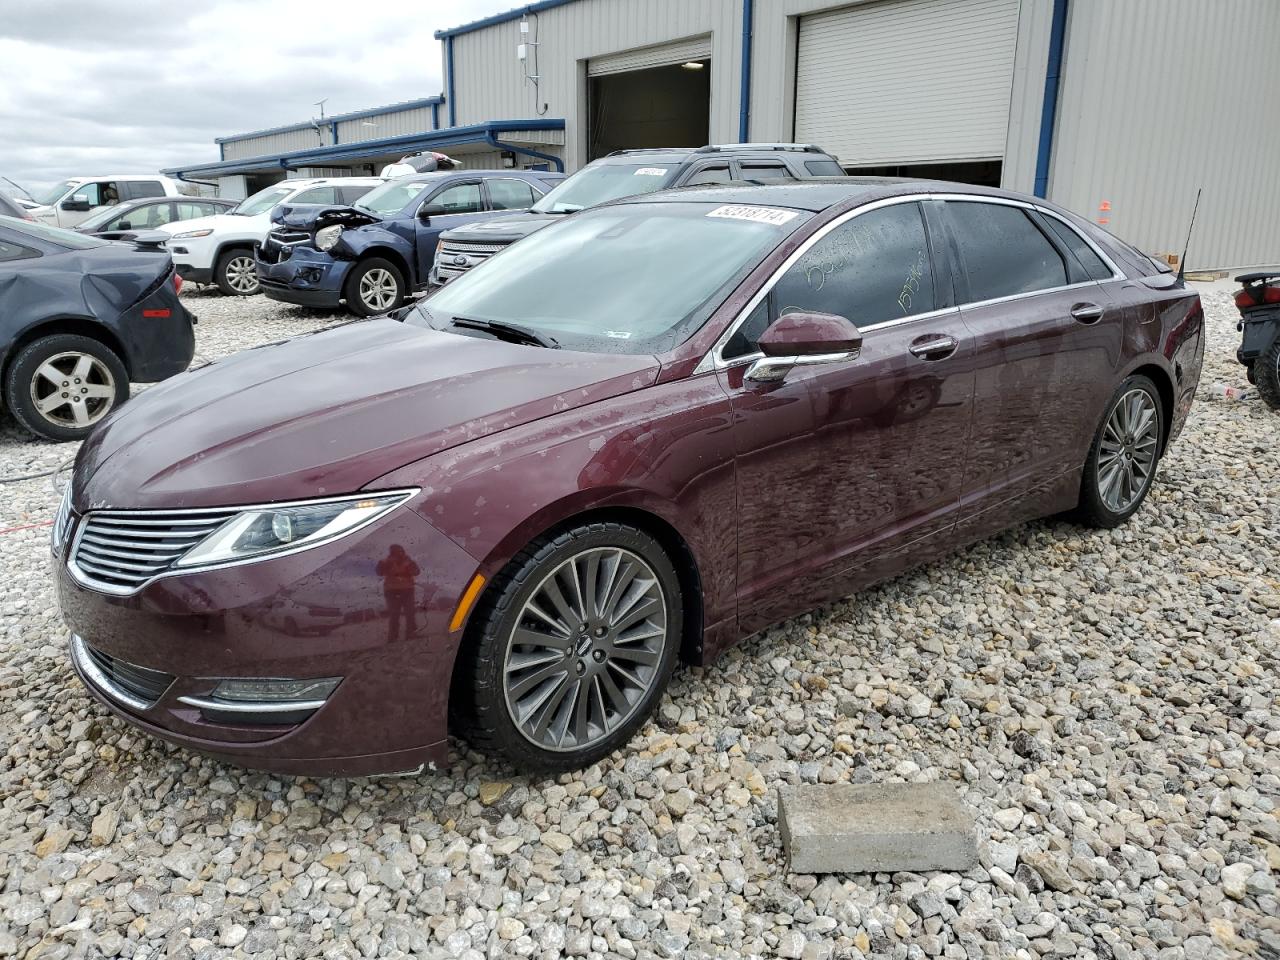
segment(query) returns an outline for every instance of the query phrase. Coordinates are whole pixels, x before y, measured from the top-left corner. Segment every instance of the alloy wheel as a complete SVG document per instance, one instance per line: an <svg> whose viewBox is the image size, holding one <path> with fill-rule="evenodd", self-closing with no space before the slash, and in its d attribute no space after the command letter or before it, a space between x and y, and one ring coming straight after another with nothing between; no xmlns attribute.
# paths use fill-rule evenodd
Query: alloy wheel
<svg viewBox="0 0 1280 960"><path fill-rule="evenodd" d="M632 716L656 682L668 637L665 593L653 568L637 554L616 547L586 549L565 561L541 581L526 600L508 642L503 672L503 693L508 712L519 732L537 746L550 751L580 750L600 742Z"/></svg>
<svg viewBox="0 0 1280 960"><path fill-rule="evenodd" d="M1143 389L1132 389L1119 398L1105 424L1097 458L1097 486L1105 506L1114 513L1123 513L1132 507L1144 494L1154 472L1159 438L1158 410L1152 397Z"/></svg>
<svg viewBox="0 0 1280 960"><path fill-rule="evenodd" d="M49 423L62 427L82 428L93 425L104 417L116 403L116 380L105 363L90 354L69 351L56 354L45 361L37 368L30 382L30 396L36 411Z"/></svg>
<svg viewBox="0 0 1280 960"><path fill-rule="evenodd" d="M398 292L398 283L394 275L388 270L376 266L361 277L359 285L360 300L370 309L378 311L390 309L395 302Z"/></svg>
<svg viewBox="0 0 1280 960"><path fill-rule="evenodd" d="M256 292L259 286L255 263L252 258L245 256L238 256L228 260L225 272L227 284L239 294L250 294Z"/></svg>

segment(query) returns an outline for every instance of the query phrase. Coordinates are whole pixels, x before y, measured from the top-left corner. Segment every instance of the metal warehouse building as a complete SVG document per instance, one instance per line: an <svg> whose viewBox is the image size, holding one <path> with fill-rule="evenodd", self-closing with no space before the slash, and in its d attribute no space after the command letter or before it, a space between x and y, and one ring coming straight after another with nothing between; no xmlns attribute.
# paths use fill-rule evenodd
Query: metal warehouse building
<svg viewBox="0 0 1280 960"><path fill-rule="evenodd" d="M1043 196L1093 218L1149 252L1180 251L1198 187L1204 190L1188 262L1193 267L1237 267L1280 263L1280 177L1274 173L1280 146L1280 3L1275 0L714 0L547 0L436 34L443 44L445 87L443 96L220 140L221 161L172 172L196 179L216 178L233 193L292 173L367 171L407 151L441 149L471 166L560 166L570 171L614 149L743 141L801 141L824 146L851 172L932 176L999 185Z"/></svg>

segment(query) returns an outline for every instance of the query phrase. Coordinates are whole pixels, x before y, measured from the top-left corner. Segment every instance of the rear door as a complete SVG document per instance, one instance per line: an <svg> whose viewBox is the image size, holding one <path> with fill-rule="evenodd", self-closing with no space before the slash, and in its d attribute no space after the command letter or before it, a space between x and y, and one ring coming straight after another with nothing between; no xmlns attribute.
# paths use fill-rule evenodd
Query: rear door
<svg viewBox="0 0 1280 960"><path fill-rule="evenodd" d="M948 198L943 210L960 267L956 279L960 313L974 341L975 392L972 437L963 485L965 527L978 531L1003 528L1018 520L1038 515L1083 461L1095 423L1079 413L1097 408L1119 361L1123 332L1122 311L1041 216L1028 205L994 198Z"/></svg>
<svg viewBox="0 0 1280 960"><path fill-rule="evenodd" d="M495 178L484 181L488 202L488 209L498 211L524 210L531 206L540 195L528 181L515 178Z"/></svg>

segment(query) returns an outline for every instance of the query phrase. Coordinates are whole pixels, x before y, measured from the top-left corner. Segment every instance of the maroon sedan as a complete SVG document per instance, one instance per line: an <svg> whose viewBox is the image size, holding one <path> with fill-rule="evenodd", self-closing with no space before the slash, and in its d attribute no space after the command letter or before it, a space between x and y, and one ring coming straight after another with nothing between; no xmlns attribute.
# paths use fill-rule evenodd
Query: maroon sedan
<svg viewBox="0 0 1280 960"><path fill-rule="evenodd" d="M55 576L77 673L105 706L154 735L247 765L294 773L369 774L443 763L449 731L526 769L567 769L589 764L623 745L654 708L677 661L705 663L747 634L1027 519L1065 512L1100 528L1127 521L1148 493L1161 455L1185 422L1202 365L1202 314L1197 296L1151 260L1088 223L1045 202L1000 191L932 182L848 180L696 189L632 199L580 213L513 246L396 319L377 317L243 354L166 381L115 413L85 442L54 531Z"/></svg>

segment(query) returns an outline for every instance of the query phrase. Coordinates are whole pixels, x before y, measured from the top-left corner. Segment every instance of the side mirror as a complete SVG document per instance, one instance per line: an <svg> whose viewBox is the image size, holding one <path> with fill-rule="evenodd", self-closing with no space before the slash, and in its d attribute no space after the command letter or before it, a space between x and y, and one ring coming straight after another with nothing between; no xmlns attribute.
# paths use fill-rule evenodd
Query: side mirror
<svg viewBox="0 0 1280 960"><path fill-rule="evenodd" d="M87 195L83 194L76 194L72 198L65 200L61 203L61 209L71 212L86 212L90 210L90 206Z"/></svg>
<svg viewBox="0 0 1280 960"><path fill-rule="evenodd" d="M118 222L113 229L118 230L127 230L131 229L131 225L128 220L124 220Z"/></svg>
<svg viewBox="0 0 1280 960"><path fill-rule="evenodd" d="M781 317L768 327L758 340L758 347L765 357L753 363L746 375L747 379L756 382L775 382L784 379L794 366L841 362L857 358L863 338L855 325L845 317L822 313L796 312Z"/></svg>
<svg viewBox="0 0 1280 960"><path fill-rule="evenodd" d="M419 220L425 223L430 221L431 216L443 213L443 209L437 204L429 204L424 204L419 208L417 216Z"/></svg>

